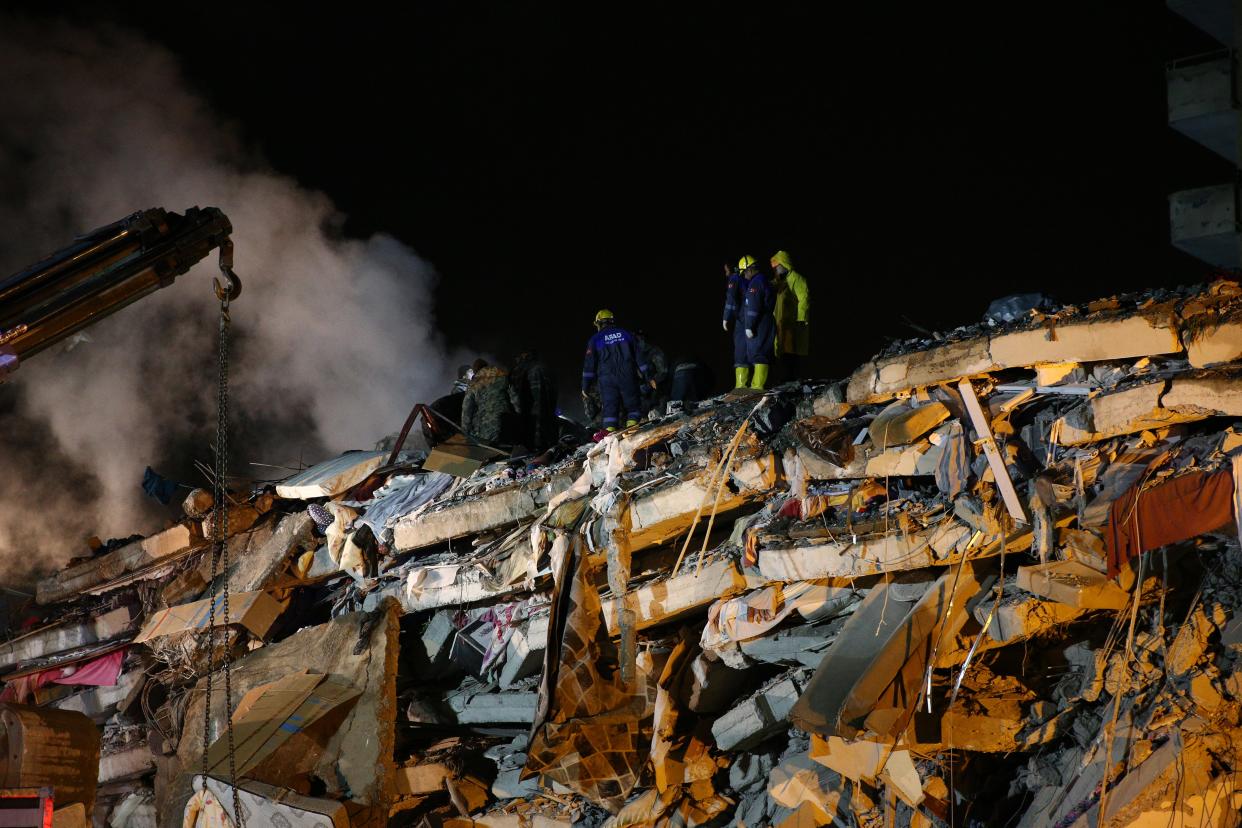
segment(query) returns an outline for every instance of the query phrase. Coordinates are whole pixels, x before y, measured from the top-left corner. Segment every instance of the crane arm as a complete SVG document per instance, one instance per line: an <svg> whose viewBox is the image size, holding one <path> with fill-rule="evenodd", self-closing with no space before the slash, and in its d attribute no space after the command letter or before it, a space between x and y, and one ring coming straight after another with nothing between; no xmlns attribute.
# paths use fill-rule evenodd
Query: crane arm
<svg viewBox="0 0 1242 828"><path fill-rule="evenodd" d="M20 362L169 284L216 248L220 248L220 267L229 282L227 288L216 282L217 295L235 299L242 286L232 270L232 225L220 209L191 207L183 215L157 208L141 211L85 235L36 264L0 282L0 379L14 370Z"/></svg>

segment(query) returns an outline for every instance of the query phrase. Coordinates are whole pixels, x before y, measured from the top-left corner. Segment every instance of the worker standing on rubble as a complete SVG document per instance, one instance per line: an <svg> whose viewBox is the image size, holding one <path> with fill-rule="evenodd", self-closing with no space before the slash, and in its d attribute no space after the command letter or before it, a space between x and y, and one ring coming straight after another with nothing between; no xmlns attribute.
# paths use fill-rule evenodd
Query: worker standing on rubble
<svg viewBox="0 0 1242 828"><path fill-rule="evenodd" d="M598 385L602 407L602 421L604 432L617 431L622 410L626 418L626 427L636 425L641 416L640 381L653 388L654 381L648 379L649 367L642 359L637 337L617 325L613 313L604 308L595 315L594 323L597 331L588 342L585 356L582 379L582 395L585 403L592 385Z"/></svg>
<svg viewBox="0 0 1242 828"><path fill-rule="evenodd" d="M516 409L515 396L510 385L507 371L497 366L490 366L485 360L477 359L473 366L473 374L462 401L462 426L467 436L480 442L495 444L506 440L506 425L512 420Z"/></svg>
<svg viewBox="0 0 1242 828"><path fill-rule="evenodd" d="M649 382L641 387L642 406L644 410L662 409L665 401L669 371L668 360L663 349L651 342L644 331L640 330L635 333L638 339L640 363L647 365Z"/></svg>
<svg viewBox="0 0 1242 828"><path fill-rule="evenodd" d="M516 398L517 412L521 420L522 435L518 439L534 453L540 453L556 442L558 437L556 384L551 372L534 350L526 350L519 354L515 360L510 375L510 384Z"/></svg>
<svg viewBox="0 0 1242 828"><path fill-rule="evenodd" d="M766 275L762 273L756 258L744 255L739 261L736 276L729 274L727 284L723 327L727 331L731 322L735 324L734 341L735 387L761 390L765 388L771 362L774 355L775 321L773 313L775 305L775 292Z"/></svg>
<svg viewBox="0 0 1242 828"><path fill-rule="evenodd" d="M740 324L743 306L745 281L737 267L725 263L726 289L722 327L725 332L732 330L735 373L735 389L747 387L750 380L749 364L746 360L746 340L744 334L744 325Z"/></svg>
<svg viewBox="0 0 1242 828"><path fill-rule="evenodd" d="M799 379L803 358L809 355L809 289L805 278L793 269L790 255L785 251L779 250L769 259L775 278L776 298L775 302L776 348L782 367L783 381Z"/></svg>

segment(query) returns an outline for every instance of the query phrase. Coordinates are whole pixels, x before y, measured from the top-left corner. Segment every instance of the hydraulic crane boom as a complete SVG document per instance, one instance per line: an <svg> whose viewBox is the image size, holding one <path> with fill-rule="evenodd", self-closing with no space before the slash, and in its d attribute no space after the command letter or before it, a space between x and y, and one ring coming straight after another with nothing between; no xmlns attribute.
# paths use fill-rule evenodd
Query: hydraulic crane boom
<svg viewBox="0 0 1242 828"><path fill-rule="evenodd" d="M183 215L158 208L147 209L82 236L73 243L36 264L0 282L0 381L24 360L160 288L167 286L216 248L220 248L220 267L229 282L227 288L216 281L217 296L235 299L242 287L232 269L231 223L220 209L191 207Z"/></svg>

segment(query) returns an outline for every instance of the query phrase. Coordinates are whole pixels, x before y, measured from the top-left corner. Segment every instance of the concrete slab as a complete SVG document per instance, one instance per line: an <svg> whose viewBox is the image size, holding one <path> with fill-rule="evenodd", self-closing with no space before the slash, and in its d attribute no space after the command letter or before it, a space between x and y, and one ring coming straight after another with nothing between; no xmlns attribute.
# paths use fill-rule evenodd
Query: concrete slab
<svg viewBox="0 0 1242 828"><path fill-rule="evenodd" d="M36 601L40 604L47 604L75 597L79 594L128 573L173 557L189 548L197 539L188 524L179 524L153 536L134 542L101 556L63 570L38 582L36 590Z"/></svg>
<svg viewBox="0 0 1242 828"><path fill-rule="evenodd" d="M552 497L569 487L573 482L573 477L567 473L553 475L548 482L539 481L511 487L452 502L440 509L430 510L398 520L394 528L394 543L397 549L404 551L421 548L446 541L490 531L538 516Z"/></svg>
<svg viewBox="0 0 1242 828"><path fill-rule="evenodd" d="M1065 446L1078 446L1140 431L1167 427L1178 423L1191 422L1205 418L1209 413L1188 408L1172 409L1161 404L1169 383L1157 381L1094 397L1058 421L1052 428L1058 444ZM1189 396L1183 391L1183 399Z"/></svg>
<svg viewBox="0 0 1242 828"><path fill-rule="evenodd" d="M49 706L59 709L81 712L100 725L115 712L120 704L130 697L141 686L145 679L145 673L137 668L120 675L116 685L89 687L71 696L51 702Z"/></svg>
<svg viewBox="0 0 1242 828"><path fill-rule="evenodd" d="M720 598L761 584L761 580L743 574L735 561L726 557L704 563L702 570L696 573L694 561L684 563L681 573L675 577L656 581L631 590L626 605L637 613L636 628L640 630L676 620L696 610L704 608ZM616 635L617 598L613 597L602 602L605 621L610 635Z"/></svg>
<svg viewBox="0 0 1242 828"><path fill-rule="evenodd" d="M769 581L791 581L858 576L918 569L930 566L947 564L966 548L973 534L967 525L952 519L947 519L935 527L906 535L896 533L873 537L860 537L856 542L846 539L820 544L761 549L759 553L759 571ZM981 538L976 545L986 545L991 540Z"/></svg>
<svg viewBox="0 0 1242 828"><path fill-rule="evenodd" d="M1190 414L1242 416L1242 377L1234 375L1221 375L1198 377L1178 377L1173 379L1162 401L1163 407L1180 413Z"/></svg>
<svg viewBox="0 0 1242 828"><path fill-rule="evenodd" d="M0 670L9 668L21 661L39 658L77 648L85 645L108 640L137 627L139 609L136 607L125 606L79 621L62 624L38 630L0 644Z"/></svg>
<svg viewBox="0 0 1242 828"><path fill-rule="evenodd" d="M961 341L890 357L877 358L856 370L847 384L846 401L852 403L883 400L904 391L935 385L1005 369L1052 363L1107 361L1181 352L1180 332L1176 324L1155 314L1105 319L1081 320L1058 325L1051 331L1041 328ZM1237 359L1242 353L1242 327L1241 323L1236 337L1237 347L1215 347L1210 353L1218 361Z"/></svg>
<svg viewBox="0 0 1242 828"><path fill-rule="evenodd" d="M306 500L335 496L347 491L364 480L387 459L388 452L351 451L333 459L313 466L285 480L276 487L276 496L287 499Z"/></svg>
<svg viewBox="0 0 1242 828"><path fill-rule="evenodd" d="M302 629L282 641L259 648L233 665L232 680L235 700L257 687L303 670L322 673L347 682L362 691L357 700L321 720L323 727L292 735L280 749L248 773L252 779L274 785L287 784L292 776L307 775L320 781L329 797L348 798L353 805L385 814L393 795L393 756L396 720L396 683L398 644L398 607L392 601L376 613L349 613L323 624ZM200 681L190 699L169 788L160 791L161 824L175 824L190 794L190 776L201 768L204 682ZM212 699L211 718L213 739L222 732L226 711L222 692Z"/></svg>

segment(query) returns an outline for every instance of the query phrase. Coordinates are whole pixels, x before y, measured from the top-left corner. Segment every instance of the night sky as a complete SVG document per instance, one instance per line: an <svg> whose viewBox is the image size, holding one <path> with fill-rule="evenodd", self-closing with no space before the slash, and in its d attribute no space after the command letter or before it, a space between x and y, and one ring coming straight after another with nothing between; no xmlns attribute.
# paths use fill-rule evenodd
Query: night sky
<svg viewBox="0 0 1242 828"><path fill-rule="evenodd" d="M1128 289L1199 281L1208 268L1168 246L1166 197L1170 191L1227 180L1227 164L1165 126L1164 61L1218 47L1160 4L1045 4L1025 16L945 7L918 13L886 3L868 17L827 15L824 4L755 4L748 10L702 7L436 2L395 13L352 3L315 15L302 6L182 4L175 10L115 3L82 4L66 17L90 25L111 21L140 31L181 57L188 81L278 170L329 194L347 216L346 235L390 232L433 263L441 277L432 301L447 342L507 357L523 345L537 348L553 363L570 398L595 309L608 306L674 355L696 353L712 361L722 385L730 372L729 338L719 330L723 262L787 248L812 285L814 352L808 374L841 377L892 339L976 321L992 297L1037 289L1069 302Z"/></svg>

